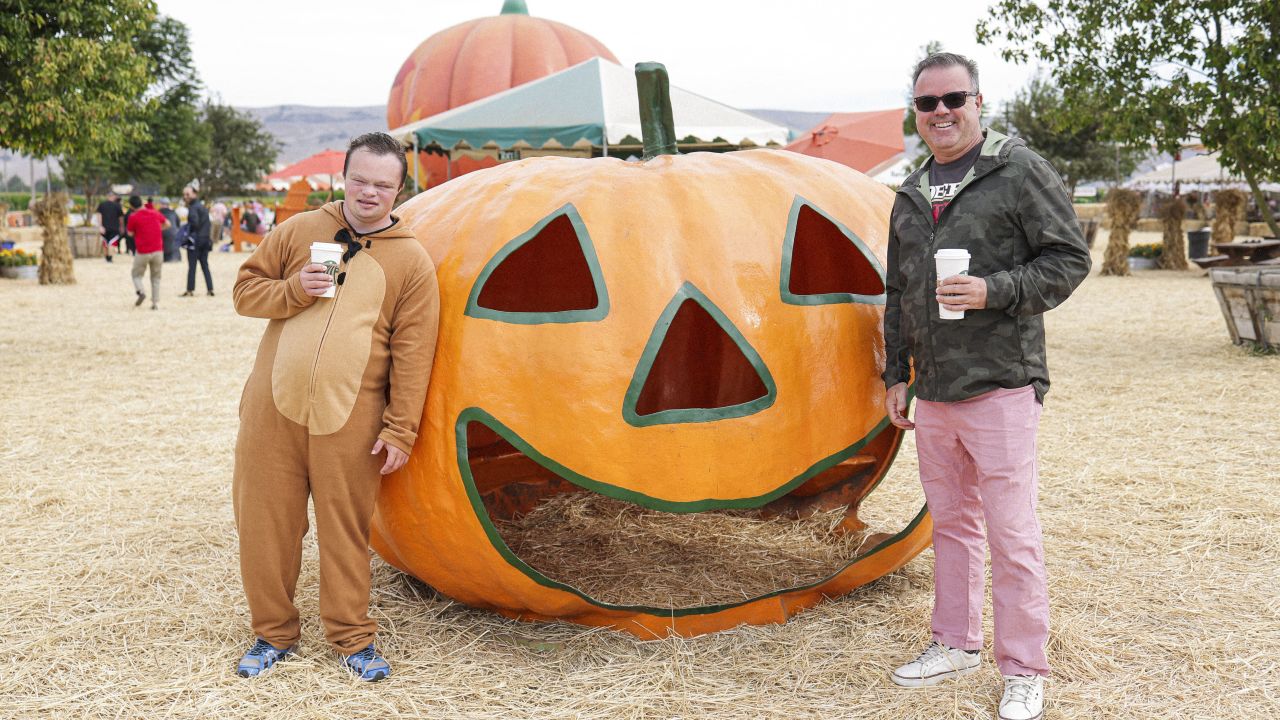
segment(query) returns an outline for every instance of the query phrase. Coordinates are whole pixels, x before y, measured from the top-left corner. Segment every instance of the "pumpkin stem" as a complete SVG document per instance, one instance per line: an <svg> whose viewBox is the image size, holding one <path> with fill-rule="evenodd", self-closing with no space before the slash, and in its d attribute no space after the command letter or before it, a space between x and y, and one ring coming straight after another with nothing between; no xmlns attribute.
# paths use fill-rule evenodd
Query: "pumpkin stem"
<svg viewBox="0 0 1280 720"><path fill-rule="evenodd" d="M678 154L670 93L669 79L665 66L656 62L641 62L635 66L643 144L643 159L647 160L660 155L673 155Z"/></svg>
<svg viewBox="0 0 1280 720"><path fill-rule="evenodd" d="M529 14L525 0L505 0L500 14L516 14L527 15Z"/></svg>

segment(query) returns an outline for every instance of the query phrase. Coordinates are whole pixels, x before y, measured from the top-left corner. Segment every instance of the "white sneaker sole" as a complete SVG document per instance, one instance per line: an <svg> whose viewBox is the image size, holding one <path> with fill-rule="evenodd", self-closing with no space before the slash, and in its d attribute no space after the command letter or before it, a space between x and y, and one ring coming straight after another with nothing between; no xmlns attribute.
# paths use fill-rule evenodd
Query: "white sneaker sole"
<svg viewBox="0 0 1280 720"><path fill-rule="evenodd" d="M923 678L903 677L891 672L891 681L899 686L911 688L928 687L971 674L980 668L980 664L976 664L970 667L948 671Z"/></svg>
<svg viewBox="0 0 1280 720"><path fill-rule="evenodd" d="M1041 720L1044 716L1044 712L1042 708L1042 711L1034 716L1024 720ZM998 712L997 716L999 720L1011 720L998 711Z"/></svg>

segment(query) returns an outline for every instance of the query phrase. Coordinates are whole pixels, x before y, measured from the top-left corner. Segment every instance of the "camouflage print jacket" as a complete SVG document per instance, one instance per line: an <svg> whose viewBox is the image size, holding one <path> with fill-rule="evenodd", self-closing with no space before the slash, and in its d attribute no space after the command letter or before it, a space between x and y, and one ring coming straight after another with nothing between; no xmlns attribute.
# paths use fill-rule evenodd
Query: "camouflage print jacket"
<svg viewBox="0 0 1280 720"><path fill-rule="evenodd" d="M1042 313L1062 303L1087 275L1092 262L1061 177L1049 163L1026 147L1025 142L987 129L982 151L954 198L934 224L928 193L928 162L905 180L897 193L892 213L887 253L887 295L884 329L887 360L883 376L887 387L908 380L912 361L916 372L915 395L925 400L947 402L964 400L995 389L1033 386L1041 402L1049 387ZM968 275L985 278L987 287L986 309L966 311L962 320L940 320L936 292L935 250L944 248L964 248L972 255Z"/></svg>

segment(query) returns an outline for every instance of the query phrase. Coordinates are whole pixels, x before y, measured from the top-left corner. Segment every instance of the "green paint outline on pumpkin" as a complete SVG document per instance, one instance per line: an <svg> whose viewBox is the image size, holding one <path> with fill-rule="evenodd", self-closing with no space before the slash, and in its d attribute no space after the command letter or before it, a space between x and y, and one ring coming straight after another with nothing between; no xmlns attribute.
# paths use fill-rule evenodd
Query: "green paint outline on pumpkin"
<svg viewBox="0 0 1280 720"><path fill-rule="evenodd" d="M590 322L602 320L608 315L610 304L599 261L590 235L580 214L572 203L566 203L503 246L483 267L470 291L464 312L465 316L517 324L536 324ZM519 248L534 238L549 224L562 215L568 218L574 231L592 278L598 301L594 308L573 310L528 312L504 311L478 306L478 299L488 278L503 261Z"/></svg>
<svg viewBox="0 0 1280 720"><path fill-rule="evenodd" d="M622 414L625 421L636 428L664 424L705 422L749 416L772 406L778 397L776 383L762 358L725 314L701 291L690 282L685 282L674 295L660 315L644 347L623 400ZM687 300L692 300L705 310L722 330L729 336L756 372L766 390L765 395L743 403L717 408L683 408L666 410L644 415L637 414L636 409L639 398L661 346L680 307Z"/></svg>
<svg viewBox="0 0 1280 720"><path fill-rule="evenodd" d="M882 305L886 304L887 292L873 295L840 292L815 294L797 294L790 291L789 284L792 269L795 238L801 208L807 206L831 223L846 236L877 273L883 287L887 287L885 270L875 255L856 233L815 204L800 195L796 195L789 213L786 234L784 238L780 276L780 290L782 301L787 304L805 306L852 303Z"/></svg>
<svg viewBox="0 0 1280 720"><path fill-rule="evenodd" d="M634 498L646 498L649 503L636 503L649 508L674 512L695 512L712 507L703 507L707 500L684 503L672 503L587 478L572 471L534 449L518 435L480 408L470 407L461 412L455 424L455 455L465 491L479 522L494 549L512 566L540 585L570 593L593 605L604 609L641 613L662 617L680 617L715 613L761 600L815 588L831 581L851 568L909 536L929 512L926 504L904 528L853 559L831 574L812 583L779 589L759 596L729 603L681 608L612 604L597 600L573 586L549 578L519 558L507 545L489 516L471 473L466 437L469 422L479 422L498 434L541 466L583 489L634 503ZM745 501L758 503L748 506L737 505L740 501L721 501L713 507L756 507L783 495L822 471L855 454L890 426L886 418L860 440L820 461L776 491ZM885 470L866 492L868 496L883 480L902 445L900 438L884 464ZM914 395L914 385L908 387L909 397ZM606 488L613 492L600 492Z"/></svg>

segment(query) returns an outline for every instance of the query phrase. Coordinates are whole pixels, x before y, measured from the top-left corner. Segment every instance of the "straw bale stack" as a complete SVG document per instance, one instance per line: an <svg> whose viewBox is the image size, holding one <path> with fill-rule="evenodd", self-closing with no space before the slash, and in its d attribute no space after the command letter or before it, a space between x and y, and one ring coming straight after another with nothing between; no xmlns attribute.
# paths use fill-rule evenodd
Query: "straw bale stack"
<svg viewBox="0 0 1280 720"><path fill-rule="evenodd" d="M1111 225L1101 270L1101 275L1126 276L1130 274L1128 264L1129 236L1137 221L1141 206L1141 197L1139 193L1125 188L1114 188L1107 192L1106 199Z"/></svg>
<svg viewBox="0 0 1280 720"><path fill-rule="evenodd" d="M75 284L74 266L66 231L68 197L64 193L58 192L47 195L31 204L31 210L37 222L43 229L43 239L42 254L39 271L39 284L44 285Z"/></svg>
<svg viewBox="0 0 1280 720"><path fill-rule="evenodd" d="M1166 202L1162 209L1161 216L1163 228L1163 249L1159 259L1159 267L1168 270L1185 270L1188 266L1186 244L1186 239L1182 229L1187 207L1185 200L1179 196L1175 196Z"/></svg>
<svg viewBox="0 0 1280 720"><path fill-rule="evenodd" d="M1234 241L1236 224L1244 219L1244 215L1247 196L1243 191L1233 188L1227 188L1216 192L1214 197L1215 215L1212 225L1212 243L1228 243Z"/></svg>

